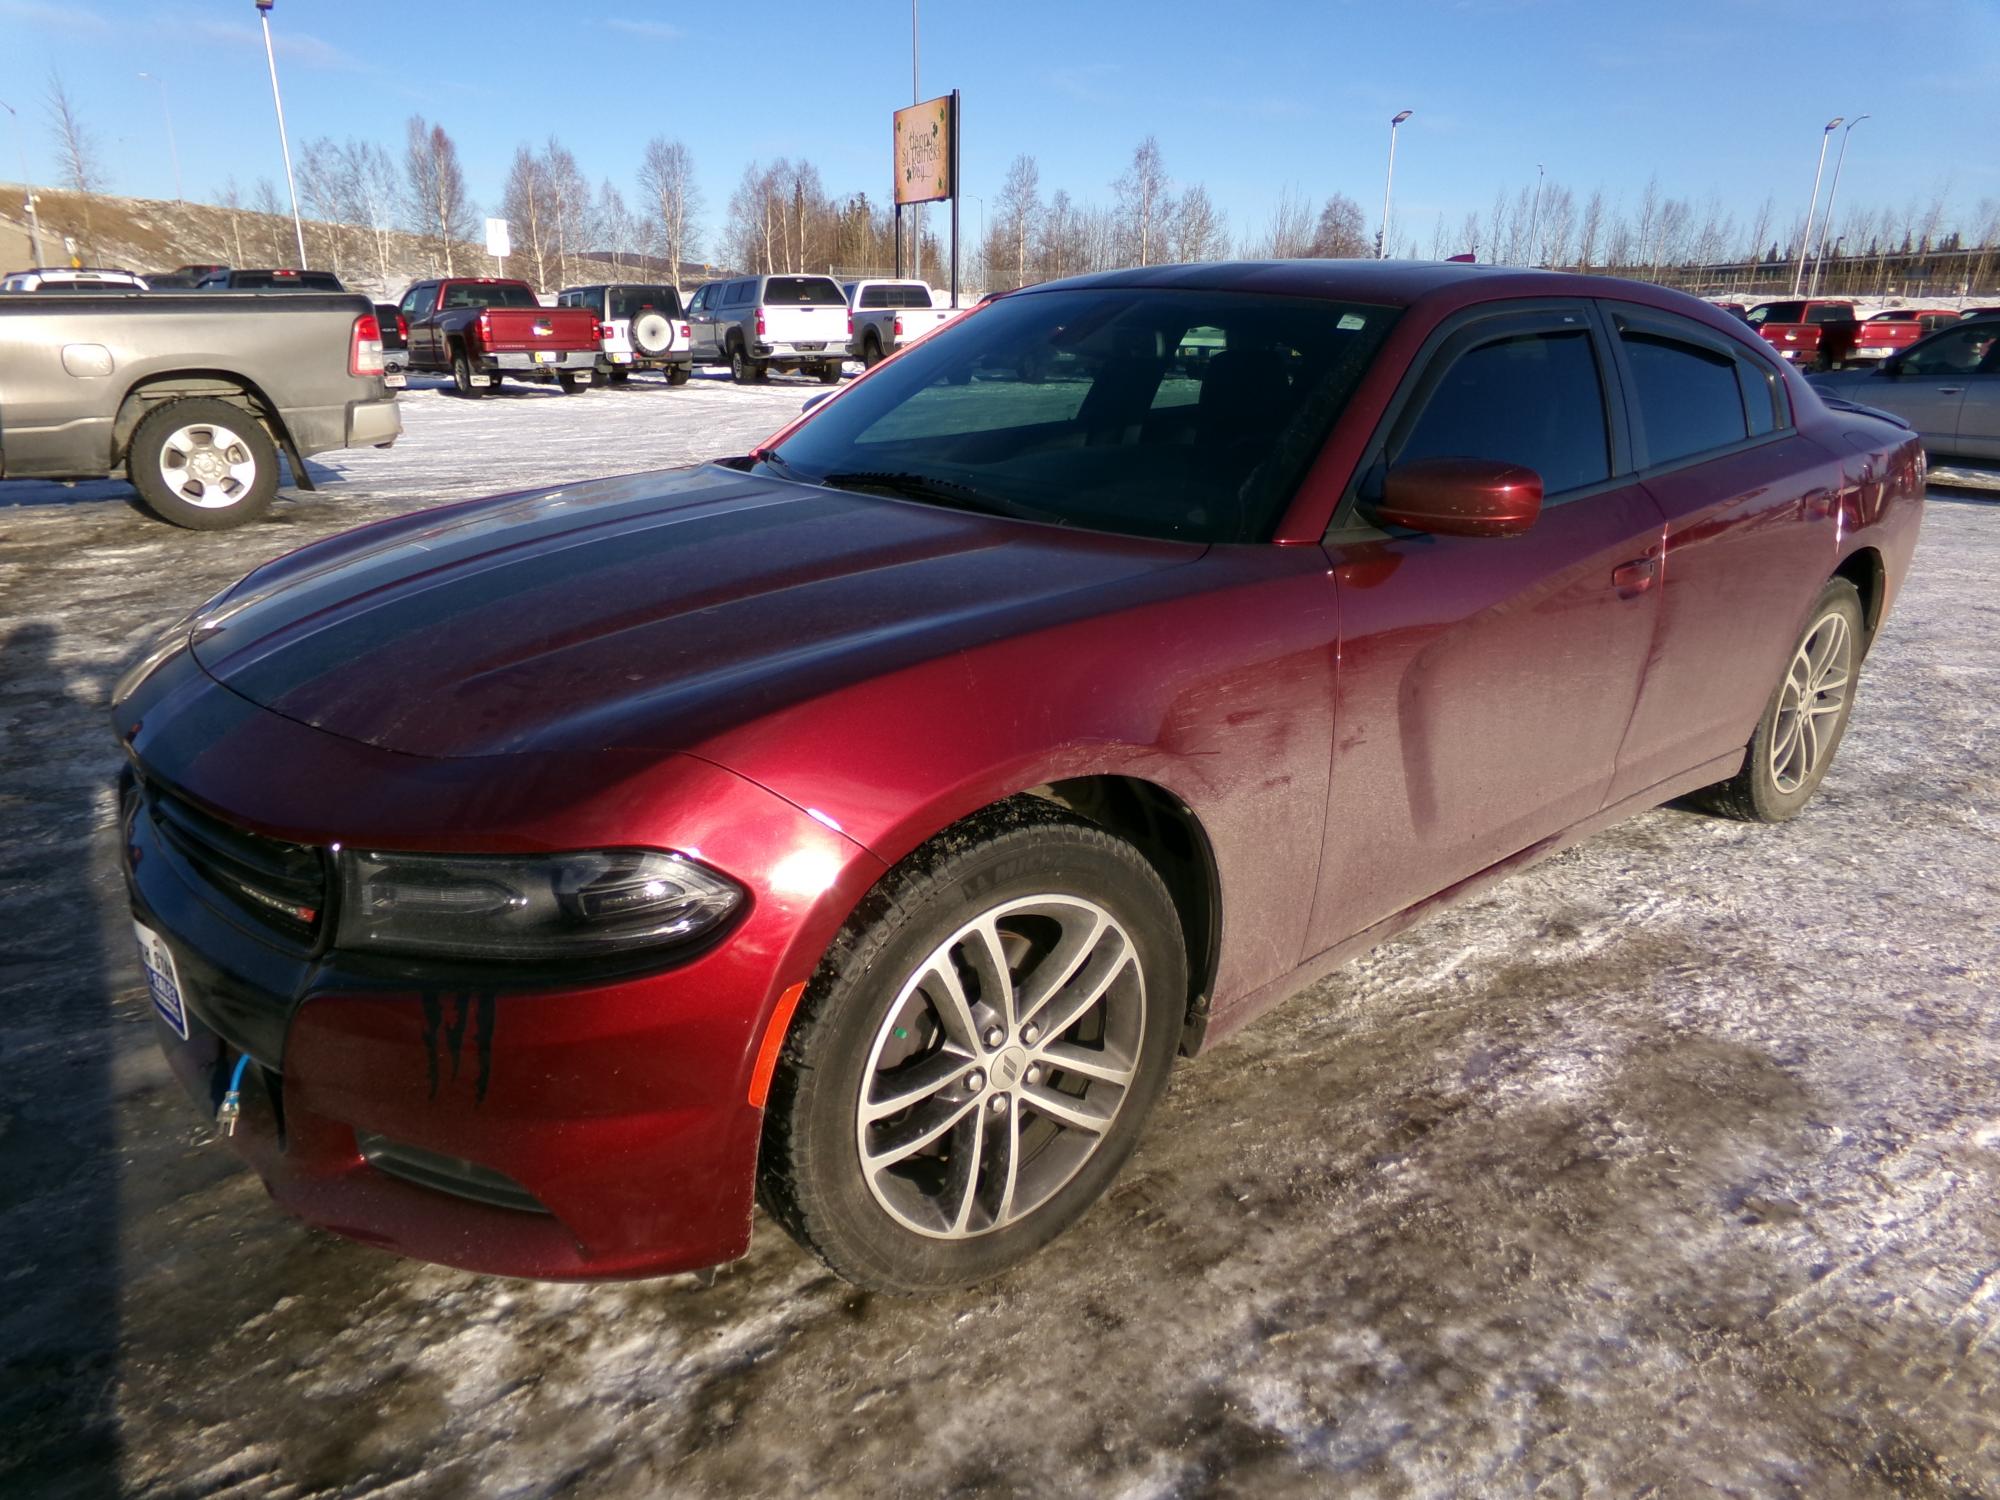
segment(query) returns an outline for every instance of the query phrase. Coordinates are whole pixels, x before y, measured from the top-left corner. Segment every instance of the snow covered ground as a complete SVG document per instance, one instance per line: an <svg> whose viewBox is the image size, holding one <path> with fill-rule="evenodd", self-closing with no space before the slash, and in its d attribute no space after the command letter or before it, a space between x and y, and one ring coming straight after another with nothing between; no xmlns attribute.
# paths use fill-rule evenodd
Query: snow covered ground
<svg viewBox="0 0 2000 1500"><path fill-rule="evenodd" d="M1911 581L1870 664L1839 766L1807 816L1773 831L1669 807L1632 820L1383 948L1180 1072L1124 1180L1076 1231L996 1286L925 1302L891 1302L846 1288L765 1224L750 1257L705 1291L687 1279L581 1289L503 1282L418 1266L302 1229L279 1215L179 1093L155 1053L112 860L107 685L154 629L261 559L347 525L447 499L742 450L793 415L813 383L744 390L707 379L564 396L535 389L474 403L419 390L395 451L328 455L324 487L245 531L175 532L131 510L122 485L0 487L0 1492L38 1495L837 1494L1365 1495L1623 1494L1974 1495L2000 1491L2000 503L1935 492Z"/></svg>

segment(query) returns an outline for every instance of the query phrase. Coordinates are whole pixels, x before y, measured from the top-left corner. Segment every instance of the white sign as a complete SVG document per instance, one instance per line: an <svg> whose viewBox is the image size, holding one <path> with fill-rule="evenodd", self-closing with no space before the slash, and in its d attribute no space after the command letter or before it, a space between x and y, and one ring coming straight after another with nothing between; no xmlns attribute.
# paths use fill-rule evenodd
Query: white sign
<svg viewBox="0 0 2000 1500"><path fill-rule="evenodd" d="M486 249L489 255L503 259L511 255L511 245L508 219L490 217L485 220L486 232Z"/></svg>

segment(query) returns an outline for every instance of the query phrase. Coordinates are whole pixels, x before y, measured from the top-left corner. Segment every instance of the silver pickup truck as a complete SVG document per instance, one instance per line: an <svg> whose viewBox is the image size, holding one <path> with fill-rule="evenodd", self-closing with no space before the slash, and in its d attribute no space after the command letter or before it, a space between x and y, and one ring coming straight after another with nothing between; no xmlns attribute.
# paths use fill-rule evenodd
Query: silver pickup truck
<svg viewBox="0 0 2000 1500"><path fill-rule="evenodd" d="M73 293L0 295L0 479L128 478L150 510L171 523L195 529L219 529L250 521L268 509L279 483L278 454L284 452L299 488L314 488L303 458L341 447L389 447L402 432L394 395L385 384L381 334L373 306L358 294Z"/></svg>

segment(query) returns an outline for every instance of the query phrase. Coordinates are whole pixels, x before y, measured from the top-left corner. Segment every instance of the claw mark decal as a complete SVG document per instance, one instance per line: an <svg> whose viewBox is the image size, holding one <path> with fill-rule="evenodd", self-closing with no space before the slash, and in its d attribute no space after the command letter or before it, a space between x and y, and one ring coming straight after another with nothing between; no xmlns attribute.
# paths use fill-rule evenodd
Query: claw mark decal
<svg viewBox="0 0 2000 1500"><path fill-rule="evenodd" d="M483 1103L490 1084L492 1069L492 1051L497 1009L497 993L460 993L448 998L439 992L427 991L420 996L423 1010L422 1034L426 1052L429 1099L436 1101L442 1084L442 1057L449 1056L451 1082L455 1085L460 1076L463 1044L468 1027L473 1031L477 1068L474 1086L475 1103ZM448 1023L444 1015L449 1002L452 1012Z"/></svg>

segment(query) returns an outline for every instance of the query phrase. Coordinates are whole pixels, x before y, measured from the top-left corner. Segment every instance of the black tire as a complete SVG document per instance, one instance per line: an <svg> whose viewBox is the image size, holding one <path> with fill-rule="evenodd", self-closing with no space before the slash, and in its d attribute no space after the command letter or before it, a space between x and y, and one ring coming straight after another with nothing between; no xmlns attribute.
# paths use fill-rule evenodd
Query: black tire
<svg viewBox="0 0 2000 1500"><path fill-rule="evenodd" d="M280 482L277 447L256 417L242 408L214 398L183 398L160 403L137 425L127 452L127 474L146 506L162 519L187 529L216 530L242 525L266 513ZM188 433L195 436L192 446L202 464L216 466L217 478L207 481L190 472Z"/></svg>
<svg viewBox="0 0 2000 1500"><path fill-rule="evenodd" d="M630 379L631 371L624 367L615 367L605 373L605 383L612 385L622 385L628 383Z"/></svg>
<svg viewBox="0 0 2000 1500"><path fill-rule="evenodd" d="M1858 590L1843 577L1828 582L1814 606L1747 747L1744 767L1735 777L1697 793L1698 800L1716 813L1746 821L1777 824L1798 816L1817 791L1831 767L1851 714L1867 643L1864 614ZM1827 705L1825 689L1811 693L1804 719L1824 727L1812 731L1813 753L1801 776L1782 777L1779 767L1786 763L1790 727L1801 717L1796 708L1788 712L1786 704L1800 701L1794 671L1819 633L1837 619L1844 628L1847 647L1838 706Z"/></svg>
<svg viewBox="0 0 2000 1500"><path fill-rule="evenodd" d="M728 349L728 361L732 380L737 384L744 385L755 383L763 378L764 368L757 362L749 358L742 344L732 339Z"/></svg>
<svg viewBox="0 0 2000 1500"><path fill-rule="evenodd" d="M817 371L819 382L825 385L835 385L841 380L841 365L837 362L829 361L821 365Z"/></svg>
<svg viewBox="0 0 2000 1500"><path fill-rule="evenodd" d="M864 336L861 354L861 360L865 368L872 368L885 357L878 336L871 331Z"/></svg>
<svg viewBox="0 0 2000 1500"><path fill-rule="evenodd" d="M1074 1223L1107 1188L1139 1139L1145 1117L1166 1082L1186 1014L1187 959L1176 911L1159 875L1133 846L1051 804L1017 797L925 844L885 877L836 941L809 985L784 1044L764 1124L759 1190L765 1208L792 1236L850 1282L894 1295L919 1294L968 1286L993 1277L1033 1254ZM979 914L1036 894L1064 896L1092 904L1122 926L1136 960L1141 1015L1133 1020L1133 1070L1106 1129L1045 1199L1012 1221L962 1238L939 1238L906 1226L889 1213L866 1182L857 1135L857 1114L876 1056L870 1038L886 1037L899 996L933 952ZM1033 1070L1002 1082L1004 1051L991 1052L991 1094L1020 1083L1010 1123L1016 1145L1035 1127L1017 1123L1035 1107L1026 1087L1043 1082ZM1030 1166L1049 1145L1075 1139L1058 1133L1020 1159ZM1053 1063L1046 1089L1065 1077Z"/></svg>
<svg viewBox="0 0 2000 1500"><path fill-rule="evenodd" d="M463 348L454 348L452 359L452 373L455 393L462 397L472 398L484 395L489 388L474 384L473 372L469 356Z"/></svg>
<svg viewBox="0 0 2000 1500"><path fill-rule="evenodd" d="M557 380L563 395L574 395L589 389L592 383L591 372L563 370L557 372Z"/></svg>
<svg viewBox="0 0 2000 1500"><path fill-rule="evenodd" d="M688 383L691 377L691 365L677 364L668 368L667 375L668 383L673 386L682 386Z"/></svg>

